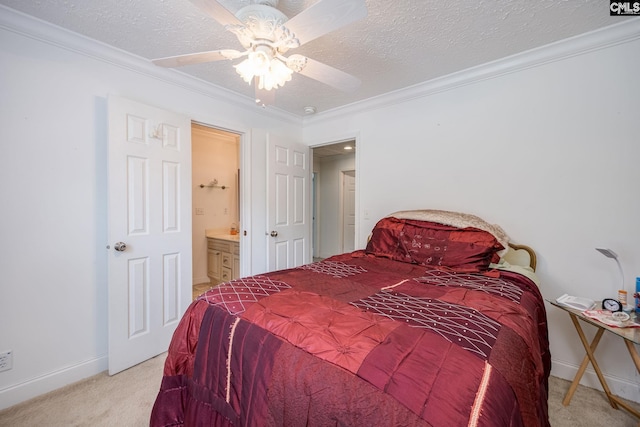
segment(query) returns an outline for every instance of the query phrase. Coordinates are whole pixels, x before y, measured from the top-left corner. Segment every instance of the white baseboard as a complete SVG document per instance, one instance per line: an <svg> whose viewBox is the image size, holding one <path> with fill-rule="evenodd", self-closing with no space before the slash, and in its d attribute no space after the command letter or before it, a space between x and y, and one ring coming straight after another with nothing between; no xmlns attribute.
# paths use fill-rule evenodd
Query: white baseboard
<svg viewBox="0 0 640 427"><path fill-rule="evenodd" d="M0 389L0 410L4 409L65 386L98 374L108 369L108 356L106 355L92 359L52 372L28 380L24 382Z"/></svg>
<svg viewBox="0 0 640 427"><path fill-rule="evenodd" d="M606 382L613 394L631 401L640 403L640 383L629 381L629 379L617 377L609 375L605 375ZM573 381L579 366L560 361L552 360L552 364L551 375L571 381ZM589 365L580 382L581 385L603 391L600 383L595 372Z"/></svg>

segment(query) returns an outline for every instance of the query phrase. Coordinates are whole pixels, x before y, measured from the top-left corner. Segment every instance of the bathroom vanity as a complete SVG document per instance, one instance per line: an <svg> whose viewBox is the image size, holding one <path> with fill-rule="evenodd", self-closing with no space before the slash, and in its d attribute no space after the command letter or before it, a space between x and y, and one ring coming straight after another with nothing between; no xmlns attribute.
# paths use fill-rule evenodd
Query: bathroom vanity
<svg viewBox="0 0 640 427"><path fill-rule="evenodd" d="M232 280L238 278L240 273L239 242L239 235L221 234L217 234L206 232L207 242L207 273L213 285Z"/></svg>

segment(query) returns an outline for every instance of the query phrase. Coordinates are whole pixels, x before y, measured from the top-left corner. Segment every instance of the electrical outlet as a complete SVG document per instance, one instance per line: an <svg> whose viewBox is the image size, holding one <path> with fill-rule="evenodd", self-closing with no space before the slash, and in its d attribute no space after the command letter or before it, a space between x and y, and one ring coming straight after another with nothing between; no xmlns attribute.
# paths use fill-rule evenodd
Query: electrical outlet
<svg viewBox="0 0 640 427"><path fill-rule="evenodd" d="M0 372L12 369L12 351L6 351L4 352L0 352Z"/></svg>

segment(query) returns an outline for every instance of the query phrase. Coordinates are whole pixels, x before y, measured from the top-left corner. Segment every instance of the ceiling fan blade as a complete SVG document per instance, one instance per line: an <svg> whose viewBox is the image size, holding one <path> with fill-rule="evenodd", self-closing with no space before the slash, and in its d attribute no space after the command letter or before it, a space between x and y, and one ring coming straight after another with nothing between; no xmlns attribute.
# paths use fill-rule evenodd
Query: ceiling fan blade
<svg viewBox="0 0 640 427"><path fill-rule="evenodd" d="M320 0L313 5L292 18L285 23L285 27L292 31L298 39L301 45L330 32L331 32L367 16L368 11L364 0Z"/></svg>
<svg viewBox="0 0 640 427"><path fill-rule="evenodd" d="M254 81L255 91L255 99L257 104L263 107L270 105L275 105L275 90L271 90L259 89L258 85Z"/></svg>
<svg viewBox="0 0 640 427"><path fill-rule="evenodd" d="M231 12L220 3L216 0L190 0L191 2L205 12L211 17L224 26L229 25L243 25L241 21Z"/></svg>
<svg viewBox="0 0 640 427"><path fill-rule="evenodd" d="M306 64L299 73L345 92L353 92L359 88L361 81L357 78L349 74L330 66L306 57Z"/></svg>
<svg viewBox="0 0 640 427"><path fill-rule="evenodd" d="M174 56L151 60L156 65L169 68L215 61L234 59L244 55L244 53L230 49L226 49L222 50L219 50L188 54Z"/></svg>

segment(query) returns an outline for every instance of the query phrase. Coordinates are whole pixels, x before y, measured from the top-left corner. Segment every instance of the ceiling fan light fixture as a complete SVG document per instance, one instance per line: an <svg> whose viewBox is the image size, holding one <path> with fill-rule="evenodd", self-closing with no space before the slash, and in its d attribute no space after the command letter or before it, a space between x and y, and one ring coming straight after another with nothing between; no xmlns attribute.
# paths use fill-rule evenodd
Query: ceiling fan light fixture
<svg viewBox="0 0 640 427"><path fill-rule="evenodd" d="M264 51L260 50L255 51L250 53L247 59L251 66L255 75L260 75L266 74L269 70L271 60L268 54Z"/></svg>
<svg viewBox="0 0 640 427"><path fill-rule="evenodd" d="M269 72L269 69L272 55L266 46L259 46L249 53L246 59L234 66L236 70L246 83L250 84L254 76L260 76Z"/></svg>
<svg viewBox="0 0 640 427"><path fill-rule="evenodd" d="M259 4L255 3L241 8L235 15L243 25L229 25L225 28L235 34L240 42L245 48L249 49L256 40L268 40L273 42L280 39L284 39L288 36L288 32L281 29L282 26L288 19L286 15L274 7L267 4Z"/></svg>
<svg viewBox="0 0 640 427"><path fill-rule="evenodd" d="M363 18L367 15L365 0L319 0L289 20L286 14L276 8L279 0L243 0L250 3L233 14L220 0L190 0L197 6L235 35L245 50L223 49L174 56L152 60L154 64L164 67L176 67L214 61L239 59L245 57L240 63L234 66L236 71L246 83L254 85L259 103L263 105L274 105L274 92L267 94L266 92L279 88L292 79L292 73L297 72L340 90L349 92L355 90L361 84L358 79L332 67L301 55L284 56L287 52L321 36Z"/></svg>
<svg viewBox="0 0 640 427"><path fill-rule="evenodd" d="M293 71L277 58L269 58L261 52L253 52L244 60L235 66L236 71L246 83L250 84L255 77L259 89L270 90L283 86L286 82L290 81Z"/></svg>
<svg viewBox="0 0 640 427"><path fill-rule="evenodd" d="M286 63L287 67L288 67L296 72L300 72L304 69L308 62L307 58L303 56L298 54L294 54L286 58Z"/></svg>
<svg viewBox="0 0 640 427"><path fill-rule="evenodd" d="M256 74L256 67L254 63L253 63L249 57L238 64L234 66L237 72L242 78L246 83L251 84L253 79Z"/></svg>
<svg viewBox="0 0 640 427"><path fill-rule="evenodd" d="M259 89L269 90L284 86L285 83L291 80L293 71L278 59L272 59L270 63L269 71L266 73L260 76L258 85Z"/></svg>

